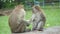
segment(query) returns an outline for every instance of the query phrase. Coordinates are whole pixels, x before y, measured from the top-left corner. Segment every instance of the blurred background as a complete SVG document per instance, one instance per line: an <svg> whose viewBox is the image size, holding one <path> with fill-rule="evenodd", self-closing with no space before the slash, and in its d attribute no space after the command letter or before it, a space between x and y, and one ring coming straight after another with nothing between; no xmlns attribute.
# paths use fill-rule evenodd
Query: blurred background
<svg viewBox="0 0 60 34"><path fill-rule="evenodd" d="M46 20L47 18L45 28L55 26L60 26L60 0L0 0L0 34L11 34L11 32L8 24L8 20L9 16L14 8L15 8L15 6L19 4L23 4L25 8L26 12L25 20L26 19L27 20L31 18L32 13L31 4L39 5L37 4L39 4L44 11L46 15ZM31 29L31 26L30 27Z"/></svg>

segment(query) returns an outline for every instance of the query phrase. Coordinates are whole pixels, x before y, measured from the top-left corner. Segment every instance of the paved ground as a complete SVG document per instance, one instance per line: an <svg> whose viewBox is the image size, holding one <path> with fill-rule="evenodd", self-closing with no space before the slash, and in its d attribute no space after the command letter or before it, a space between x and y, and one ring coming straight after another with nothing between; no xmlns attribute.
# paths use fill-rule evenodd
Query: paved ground
<svg viewBox="0 0 60 34"><path fill-rule="evenodd" d="M34 31L23 33L12 33L15 34L60 34L60 26L56 26L54 27L50 27L46 29L43 31Z"/></svg>

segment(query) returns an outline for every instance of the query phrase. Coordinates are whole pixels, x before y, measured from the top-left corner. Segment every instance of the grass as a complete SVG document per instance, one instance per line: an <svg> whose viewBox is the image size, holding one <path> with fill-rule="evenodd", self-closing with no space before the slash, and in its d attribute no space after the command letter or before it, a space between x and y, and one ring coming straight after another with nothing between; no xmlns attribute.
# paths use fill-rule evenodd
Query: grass
<svg viewBox="0 0 60 34"><path fill-rule="evenodd" d="M55 26L60 25L60 9L46 9L48 10L44 9L45 11L47 21L46 22L46 27Z"/></svg>
<svg viewBox="0 0 60 34"><path fill-rule="evenodd" d="M60 27L60 9L55 9L51 8L47 9L48 8L44 9L45 15L46 13L46 20L47 18L45 27L47 28L48 27L55 26L59 25ZM10 34L10 29L8 25L8 16L0 16L0 34ZM25 17L27 20L30 19L30 18L32 14L31 10L29 10L25 13L27 13Z"/></svg>
<svg viewBox="0 0 60 34"><path fill-rule="evenodd" d="M0 34L11 34L10 29L8 25L8 17L6 16L0 16Z"/></svg>

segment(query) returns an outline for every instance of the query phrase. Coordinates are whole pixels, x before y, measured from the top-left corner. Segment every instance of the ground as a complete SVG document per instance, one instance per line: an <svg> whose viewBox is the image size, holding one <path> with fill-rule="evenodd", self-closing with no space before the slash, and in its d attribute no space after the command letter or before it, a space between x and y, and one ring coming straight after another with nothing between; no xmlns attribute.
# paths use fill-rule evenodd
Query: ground
<svg viewBox="0 0 60 34"><path fill-rule="evenodd" d="M44 8L44 11L46 15L46 20L47 18L45 28L53 26L55 26L59 25L60 27L60 8L55 9L57 8ZM8 16L0 16L0 34L7 34L10 33L8 34L12 33L10 31L10 29L8 25ZM27 19L31 19L30 18L32 14L31 10L29 10L25 13L27 13L25 18Z"/></svg>
<svg viewBox="0 0 60 34"><path fill-rule="evenodd" d="M55 26L47 28L42 31L33 31L22 33L11 33L14 34L60 34L60 26Z"/></svg>

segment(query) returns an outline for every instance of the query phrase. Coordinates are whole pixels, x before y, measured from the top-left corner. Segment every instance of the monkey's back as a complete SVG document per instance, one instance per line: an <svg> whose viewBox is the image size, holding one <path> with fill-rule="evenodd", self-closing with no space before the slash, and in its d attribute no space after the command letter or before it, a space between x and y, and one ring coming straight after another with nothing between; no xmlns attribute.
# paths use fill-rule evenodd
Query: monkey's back
<svg viewBox="0 0 60 34"><path fill-rule="evenodd" d="M17 13L19 14L12 12L9 18L9 25L11 29L12 32L15 32L18 28L19 27L20 27L20 31L23 31L24 27L25 29L25 24L22 22L21 22L24 17L23 10L22 13Z"/></svg>

